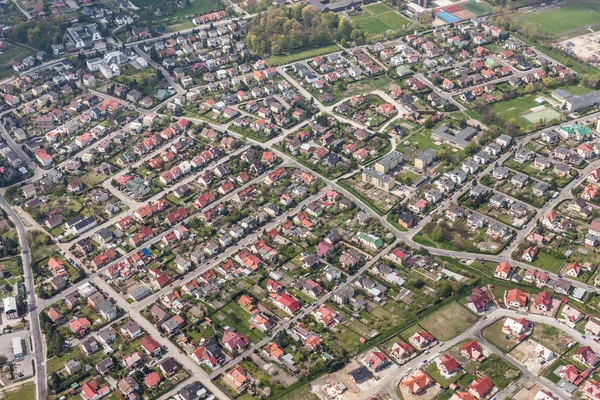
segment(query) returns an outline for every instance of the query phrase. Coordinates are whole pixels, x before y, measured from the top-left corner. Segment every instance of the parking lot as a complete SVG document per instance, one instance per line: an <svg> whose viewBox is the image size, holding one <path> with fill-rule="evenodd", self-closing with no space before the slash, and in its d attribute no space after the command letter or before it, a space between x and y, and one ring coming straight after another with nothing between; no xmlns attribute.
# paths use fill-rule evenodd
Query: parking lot
<svg viewBox="0 0 600 400"><path fill-rule="evenodd" d="M34 371L33 372L32 360L33 356L29 336L29 332L25 330L21 330L16 332L5 334L0 337L0 354L4 355L9 362L14 360L14 367L15 375L14 379L22 379L33 375ZM23 347L24 357L15 361L12 345L13 338L21 338Z"/></svg>

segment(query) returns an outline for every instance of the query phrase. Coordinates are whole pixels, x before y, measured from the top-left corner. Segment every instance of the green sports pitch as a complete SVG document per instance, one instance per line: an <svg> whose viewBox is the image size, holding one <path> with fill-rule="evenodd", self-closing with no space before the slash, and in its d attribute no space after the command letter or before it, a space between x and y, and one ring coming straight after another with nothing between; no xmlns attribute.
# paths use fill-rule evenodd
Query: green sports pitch
<svg viewBox="0 0 600 400"><path fill-rule="evenodd" d="M410 21L390 7L382 3L378 3L373 5L363 7L363 11L361 14L350 17L356 24L358 28L362 29L370 34L375 35L384 33L389 30L403 30L412 24Z"/></svg>
<svg viewBox="0 0 600 400"><path fill-rule="evenodd" d="M579 29L585 29L591 25L596 25L600 24L600 4L586 3L584 4L569 4L559 7L555 7L545 10L523 14L520 21L525 22L531 22L537 24L542 30L555 35L559 35Z"/></svg>

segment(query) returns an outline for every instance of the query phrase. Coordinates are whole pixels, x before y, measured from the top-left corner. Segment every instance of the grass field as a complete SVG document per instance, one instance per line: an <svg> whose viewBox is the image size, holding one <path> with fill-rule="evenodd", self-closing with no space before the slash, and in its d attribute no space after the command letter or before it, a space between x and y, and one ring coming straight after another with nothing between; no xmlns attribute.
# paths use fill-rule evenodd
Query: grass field
<svg viewBox="0 0 600 400"><path fill-rule="evenodd" d="M557 328L545 324L537 323L534 327L533 333L531 339L545 346L556 353L561 354L568 349L568 344L574 340L569 336Z"/></svg>
<svg viewBox="0 0 600 400"><path fill-rule="evenodd" d="M461 7L469 11L478 16L489 14L495 11L495 10L492 6L487 3L483 2L478 2L480 3L467 3L461 4Z"/></svg>
<svg viewBox="0 0 600 400"><path fill-rule="evenodd" d="M466 309L455 302L453 302L419 321L419 325L436 337L438 340L445 341L453 338L464 332L475 324L478 319Z"/></svg>
<svg viewBox="0 0 600 400"><path fill-rule="evenodd" d="M342 50L338 45L334 44L329 46L324 47L312 48L304 50L299 52L295 52L287 55L274 55L268 58L266 61L269 66L275 66L282 65L305 59L317 56L331 53Z"/></svg>
<svg viewBox="0 0 600 400"><path fill-rule="evenodd" d="M516 340L502 332L503 327L505 319L501 319L488 327L483 331L483 337L503 351L508 352L514 348L518 343Z"/></svg>
<svg viewBox="0 0 600 400"><path fill-rule="evenodd" d="M550 272L557 273L564 263L565 261L557 258L541 250L538 253L533 263L532 264L537 267L545 270Z"/></svg>
<svg viewBox="0 0 600 400"><path fill-rule="evenodd" d="M527 22L532 22L540 26L540 28L551 34L560 35L573 30L585 28L590 25L594 26L600 24L600 4L568 4L559 8L554 8L539 12L524 14L520 21Z"/></svg>
<svg viewBox="0 0 600 400"><path fill-rule="evenodd" d="M31 399L35 398L35 384L32 382L28 382L19 387L17 390L7 391L2 391L2 400L16 400Z"/></svg>
<svg viewBox="0 0 600 400"><path fill-rule="evenodd" d="M546 107L542 110L529 113L523 115L523 117L532 123L538 122L542 118L545 122L550 121L554 119L560 119L563 115L555 109L548 107Z"/></svg>
<svg viewBox="0 0 600 400"><path fill-rule="evenodd" d="M530 94L529 95L521 96L510 100L497 102L492 105L492 109L500 115L500 116L508 121L513 118L516 120L519 127L527 127L531 122L522 116L529 113L531 108L539 106L534 100L537 96Z"/></svg>
<svg viewBox="0 0 600 400"><path fill-rule="evenodd" d="M226 9L221 1L213 0L190 0L190 7L181 9L170 15L173 17L180 17L187 18L188 16L205 14L211 12Z"/></svg>
<svg viewBox="0 0 600 400"><path fill-rule="evenodd" d="M22 61L25 57L36 54L33 50L10 42L5 41L6 48L0 55L0 80L10 76L15 72L12 67L12 61Z"/></svg>
<svg viewBox="0 0 600 400"><path fill-rule="evenodd" d="M359 15L353 16L351 18L357 25L360 28L373 35L381 34L389 30L402 30L411 25L411 22L406 18L388 6L382 3L372 5L363 7L363 13Z"/></svg>

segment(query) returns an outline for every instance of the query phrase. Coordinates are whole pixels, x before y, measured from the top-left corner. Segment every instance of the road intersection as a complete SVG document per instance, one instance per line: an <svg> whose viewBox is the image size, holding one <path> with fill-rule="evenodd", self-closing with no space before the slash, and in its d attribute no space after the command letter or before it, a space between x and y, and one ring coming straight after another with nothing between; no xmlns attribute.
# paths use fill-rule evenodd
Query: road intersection
<svg viewBox="0 0 600 400"><path fill-rule="evenodd" d="M69 249L73 241L65 243L56 242L57 246L68 256L79 263L89 275L83 282L92 282L111 296L122 309L166 349L166 355L174 357L220 400L229 398L210 380L232 366L244 356L263 347L271 338L265 338L209 375L187 356L183 355L176 345L169 340L161 337L157 328L138 313L170 290L166 288L139 302L130 304L108 283L95 271L88 269ZM395 235L396 240L371 259L355 274L349 277L340 287L349 285L365 271L401 243L416 249L423 247L413 240L415 233L434 216L425 217L418 226L405 232L399 230L389 222L386 215L378 215L353 194L340 185L338 180L332 180L307 168L276 147L292 129L285 129L281 135L262 143L230 131L229 134L245 140L247 145L230 154L218 163L225 162L251 145L257 145L268 148L279 156L286 166L293 166L317 176L325 183L327 189L334 189L350 199L363 211L374 218ZM46 300L39 300L35 294L29 249L23 221L0 195L0 205L7 213L17 228L23 261L25 283L28 291L29 310L35 355L37 396L38 400L44 399L47 393L45 347L39 324L39 311L56 301L65 297L63 293ZM515 245L509 246L497 255L485 255L433 248L427 248L431 254L458 258L481 259L497 262L509 260L511 264L526 268L531 265L509 258L515 247L528 233L525 229L517 230ZM600 166L600 160L591 163L553 199L543 207L535 210L537 219L563 201L572 198L570 189L581 183L592 169ZM207 261L185 277L184 283L196 278L203 272L217 265L240 249L257 239L256 235L250 235L219 255L216 259ZM301 313L283 322L275 329L274 334L286 329L330 299L333 293L329 292ZM157 69L161 70L176 92L178 97L182 97L186 92L166 71L139 48L140 42L125 45L131 47ZM128 214L143 204L117 191L111 190L110 180L103 182L103 187L109 190L129 207ZM0 124L2 135L6 138L9 145L29 165L34 165L25 153L5 129L4 125ZM439 350L444 350L468 337L477 337L483 325L481 320L476 326L446 344ZM277 69L302 95L310 99L314 98L305 88L286 72L284 66ZM470 188L473 182L469 182L438 207L438 213L442 211ZM417 367L424 357L420 356L401 367L388 379L393 380L405 373L413 365ZM164 102L149 110L133 106L121 99L113 99L124 105L133 108L141 114L158 113ZM229 124L218 124L198 118L187 118L193 122L202 122L219 131L228 131ZM539 131L517 139L515 147L524 146L531 138L540 135ZM569 279L570 284L600 294L600 289ZM512 311L500 309L489 315L490 319L514 315ZM21 216L29 225L38 229L45 230L21 209ZM320 112L332 113L337 104L326 106L314 99ZM286 215L281 215L268 224L265 229L275 227L285 219ZM423 81L444 98L452 98L440 90L423 77ZM321 192L306 199L296 207L296 211L317 198ZM401 105L389 97L385 92L376 93L402 110ZM366 127L355 121L337 116L341 121L360 128ZM34 176L27 181L33 182L44 174L39 168L33 168ZM208 207L230 200L237 191L233 191ZM164 232L141 246L146 247L158 242L164 237ZM546 317L543 322L562 329L567 327ZM578 121L600 117L600 112L581 117ZM124 214L106 221L102 226L111 226ZM199 174L194 174L177 184L181 185L196 179ZM562 388L554 387L544 379L542 385L552 387L555 393L561 393ZM135 164L140 165L151 156L160 153L160 148ZM540 378L521 370L526 377L537 382ZM264 179L264 174L244 185L257 183ZM86 232L76 240L91 236L93 232ZM120 259L140 250L141 247L123 255ZM528 316L535 322L543 317ZM557 274L549 274L552 279L558 279ZM98 91L98 95L108 98L112 98ZM464 112L464 106L457 103L459 109ZM173 394L173 390L163 397L164 399ZM510 157L508 152L500 160ZM489 173L492 164L483 173ZM153 197L159 199L163 192Z"/></svg>

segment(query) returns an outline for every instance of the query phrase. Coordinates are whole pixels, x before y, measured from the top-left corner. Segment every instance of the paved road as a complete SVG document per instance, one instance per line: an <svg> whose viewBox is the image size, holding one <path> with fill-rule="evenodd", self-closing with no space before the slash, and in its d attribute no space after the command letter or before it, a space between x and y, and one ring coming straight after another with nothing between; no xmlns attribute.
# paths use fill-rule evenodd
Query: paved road
<svg viewBox="0 0 600 400"><path fill-rule="evenodd" d="M520 318L525 317L533 323L543 323L561 330L582 344L598 349L598 344L589 338L583 339L580 333L551 317L531 314L527 315L511 310L500 308L488 314L486 320L480 320L472 327L458 336L430 349L429 354L423 353L404 364L400 366L393 365L379 374L377 383L369 387L368 391L360 393L355 400L367 400L375 393L390 387L396 387L401 380L408 375L410 371L423 367L425 362L432 362L438 355L447 351L456 345L467 339L476 339L487 352L496 354L517 367L521 372L524 378L537 383L543 387L547 387L555 394L564 400L572 397L560 387L547 379L536 375L530 372L523 366L501 352L482 337L480 332L486 327L500 319L507 317ZM501 393L511 392L510 387ZM496 394L496 399L505 399ZM514 388L514 384L510 386Z"/></svg>
<svg viewBox="0 0 600 400"><path fill-rule="evenodd" d="M30 332L32 336L36 376L36 400L45 400L47 392L46 371L45 361L46 357L45 345L42 334L39 321L39 311L37 303L37 299L31 267L31 254L24 227L20 219L2 196L0 196L0 205L6 212L15 225L18 235L21 248L21 255L23 266L23 273L24 281L28 296L29 317L30 325Z"/></svg>
<svg viewBox="0 0 600 400"><path fill-rule="evenodd" d="M272 139L265 143L261 143L248 139L247 143L257 144L266 148L270 148L280 156L286 163L311 173L317 176L331 188L336 190L352 200L356 203L358 207L382 223L387 228L396 235L398 239L403 241L407 244L416 248L422 247L412 240L413 235L417 232L418 229L414 229L407 232L402 232L398 230L392 225L388 223L385 216L380 216L375 213L352 194L340 186L335 182L298 164L295 160L273 148L273 146L282 140L286 134L298 128L296 127L288 130L284 130L284 134ZM87 279L97 284L110 293L114 293L120 307L135 314L136 321L155 336L158 336L158 331L148 322L135 313L137 306L133 306L128 303L94 273ZM292 85L294 85L299 92L308 98L314 97L307 90L294 79L289 76L282 68L278 68L278 70L284 78L288 79ZM454 256L452 257L469 258L468 253L437 249L429 249L432 254ZM208 376L188 358L186 356L183 365L193 364L192 371L198 371L203 383L211 390L212 383L207 382ZM177 91L179 96L186 92L167 74L164 74L172 85ZM317 101L315 102L322 112L331 112L336 105L324 106ZM486 259L499 262L506 259L505 253L498 256L485 256ZM141 55L149 58L149 56L140 50L137 45L141 42L127 44L128 47L132 47ZM279 330L284 329L292 323L296 321L301 316L296 316L277 328ZM168 341L164 339L170 352L174 355L178 353L177 348ZM380 253L377 257L369 262L374 263L382 255L395 246L397 242L393 244ZM573 285L582 287L598 292L598 289L593 288L575 281L571 281ZM221 131L228 128L229 124L219 125L209 123L214 128ZM364 125L358 123L344 118L339 119L343 121L362 128ZM150 110L145 110L133 107L141 113L146 113L155 112L157 108ZM331 292L321 298L317 305L321 304L331 296ZM156 242L162 238L163 233L155 238L149 243L146 243L145 246ZM511 261L513 264L527 268L529 265L516 261ZM358 273L348 280L347 284L351 284L352 280L359 276ZM58 245L69 254L66 244ZM217 374L232 364L230 363L215 372ZM35 298L33 291L30 291L30 295L34 300L29 304L34 304ZM600 112L592 115L584 118L591 118L600 115ZM203 268L208 268L211 264L216 266L217 261L204 266ZM217 390L215 394L219 397L224 394ZM475 258L481 258L481 255L469 255ZM218 25L228 23L228 21L221 21ZM198 121L207 122L205 120L189 119L198 122ZM362 271L372 264L368 264L360 270ZM230 253L225 252L218 260ZM42 362L43 364L43 354L46 352L41 352ZM252 347L255 349L261 344L258 344ZM231 132L233 136L241 136ZM33 346L40 348L42 344ZM61 297L51 299L54 301ZM36 335L39 339L42 335ZM222 197L221 201L227 200ZM170 34L164 37L173 36ZM162 70L161 66L156 67ZM30 276L28 280L33 280ZM53 61L54 64L59 61ZM131 105L125 104L131 108ZM556 201L552 204L558 204ZM311 311L311 308L305 311ZM443 92L437 93L441 95ZM107 97L103 93L102 96ZM36 311L36 306L33 311ZM213 206L218 203L210 205ZM151 40L157 40L157 38ZM23 159L28 160L28 158ZM524 233L519 234L524 235Z"/></svg>

